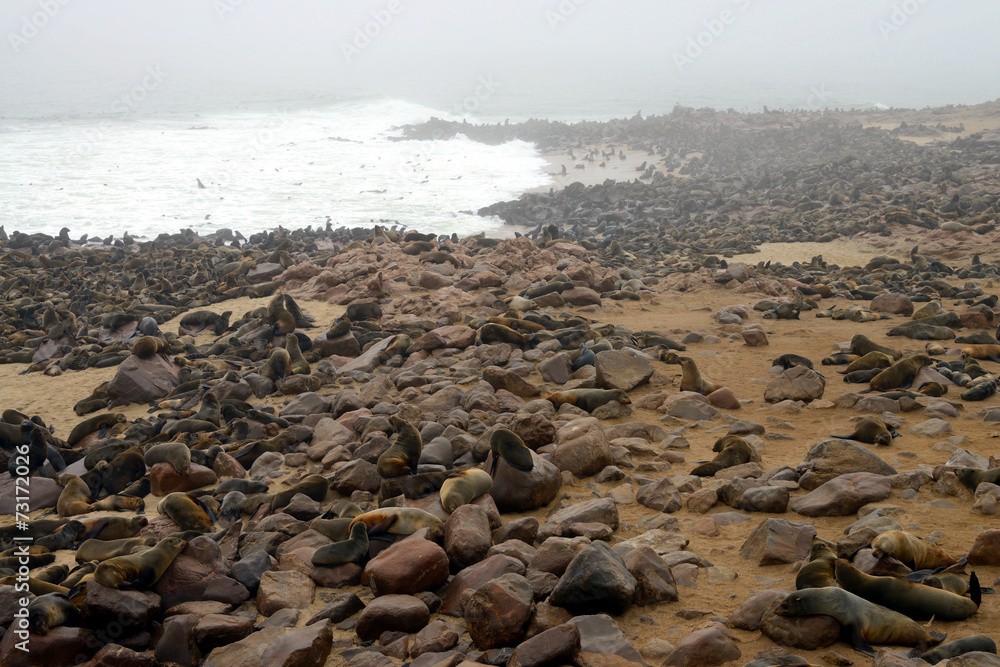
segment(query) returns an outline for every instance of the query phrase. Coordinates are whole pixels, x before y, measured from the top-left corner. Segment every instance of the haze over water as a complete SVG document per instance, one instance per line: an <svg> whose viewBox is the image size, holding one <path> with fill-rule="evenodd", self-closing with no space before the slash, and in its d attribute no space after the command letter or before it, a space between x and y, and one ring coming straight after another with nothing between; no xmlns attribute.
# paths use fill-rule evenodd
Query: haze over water
<svg viewBox="0 0 1000 667"><path fill-rule="evenodd" d="M935 0L712 1L708 2L567 0L561 2L424 0L379 2L153 0L148 2L36 0L0 4L0 222L8 230L110 234L152 235L192 227L202 232L225 226L245 232L320 224L370 225L385 219L436 232L495 230L500 223L473 216L475 209L549 182L544 162L526 142L488 148L461 138L446 142L393 142L393 127L437 116L483 123L545 118L569 121L667 113L677 104L737 110L914 107L978 103L1000 97L1000 61L992 52L1000 15L987 0L948 4Z"/></svg>

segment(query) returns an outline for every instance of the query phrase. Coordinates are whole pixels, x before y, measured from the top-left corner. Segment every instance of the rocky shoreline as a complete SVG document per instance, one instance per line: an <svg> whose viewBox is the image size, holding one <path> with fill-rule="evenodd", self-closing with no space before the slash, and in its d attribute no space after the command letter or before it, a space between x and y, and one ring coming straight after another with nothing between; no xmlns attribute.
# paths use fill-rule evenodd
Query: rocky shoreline
<svg viewBox="0 0 1000 667"><path fill-rule="evenodd" d="M682 110L678 118L632 119L623 132L678 173L522 197L489 210L534 231L513 239L439 237L400 230L280 230L243 239L228 231L209 238L188 232L143 242L2 234L0 373L9 387L0 432L8 461L22 440L30 448L31 529L14 526L16 469L0 483L3 545L29 531L33 540L30 664L203 665L559 665L867 664L830 618L775 614L817 537L868 574L901 575L914 569L891 557L875 558L869 544L884 531L905 530L963 557L985 587L1000 585L996 438L1000 412L996 381L997 343L996 169L994 136L988 133L928 147L905 144L886 131L791 114L744 115ZM843 235L920 236L920 246L844 265L802 256L794 263L728 261L769 241L818 241ZM154 581L118 591L106 575L76 569L79 553L144 552L173 536L185 542ZM545 130L550 146L609 144L608 124L482 128L483 137ZM16 578L1 582L0 665L19 664ZM995 639L1000 609L988 593L974 616L929 626L952 640L983 633ZM899 433L887 447L843 438L867 416ZM906 656L911 646L877 646L879 665L929 664ZM863 357L878 372L855 386L835 372ZM490 474L465 481L441 473L477 468ZM969 252L945 255L953 239L968 239ZM993 662L971 653L952 666Z"/></svg>

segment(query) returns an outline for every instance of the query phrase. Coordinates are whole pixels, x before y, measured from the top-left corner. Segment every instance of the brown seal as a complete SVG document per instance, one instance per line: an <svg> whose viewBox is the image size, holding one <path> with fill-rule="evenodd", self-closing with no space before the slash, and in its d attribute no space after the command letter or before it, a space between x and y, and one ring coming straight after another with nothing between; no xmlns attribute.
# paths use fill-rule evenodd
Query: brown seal
<svg viewBox="0 0 1000 667"><path fill-rule="evenodd" d="M204 310L200 310L185 314L180 320L178 330L178 335L189 335L196 336L208 328L212 328L215 335L222 335L229 327L229 319L233 311L226 311L220 315L210 311Z"/></svg>
<svg viewBox="0 0 1000 667"><path fill-rule="evenodd" d="M205 509L187 494L180 492L174 492L163 498L157 505L157 512L165 514L179 526L182 531L194 530L203 533L210 531L212 526L212 521Z"/></svg>
<svg viewBox="0 0 1000 667"><path fill-rule="evenodd" d="M879 419L875 418L863 418L856 424L854 432L848 435L839 435L831 434L830 437L842 439L847 439L869 444L874 444L880 446L887 446L891 444L893 438L900 435Z"/></svg>
<svg viewBox="0 0 1000 667"><path fill-rule="evenodd" d="M957 595L966 596L971 590L970 583L956 575L937 575L928 577L921 582L924 585L948 591Z"/></svg>
<svg viewBox="0 0 1000 667"><path fill-rule="evenodd" d="M267 307L268 323L273 326L274 335L285 335L290 333L296 329L295 316L287 309L285 299L283 294L278 294L272 298Z"/></svg>
<svg viewBox="0 0 1000 667"><path fill-rule="evenodd" d="M958 560L936 545L931 544L911 534L897 530L881 533L872 540L871 546L874 558L892 557L914 570L946 567L957 564Z"/></svg>
<svg viewBox="0 0 1000 667"><path fill-rule="evenodd" d="M855 649L870 654L875 652L870 644L889 644L909 646L915 646L920 650L939 643L945 636L938 633L930 633L911 619L899 613L872 603L839 587L826 587L805 589L791 593L775 608L775 613L782 616L803 616L824 615L833 617L850 635L851 642Z"/></svg>
<svg viewBox="0 0 1000 667"><path fill-rule="evenodd" d="M935 397L939 397L948 394L948 387L938 382L924 382L918 389L918 393L928 396Z"/></svg>
<svg viewBox="0 0 1000 667"><path fill-rule="evenodd" d="M500 427L494 431L490 439L490 447L493 457L489 475L492 476L495 472L497 463L501 457L510 465L516 469L525 472L530 472L535 465L529 448L517 434L505 428Z"/></svg>
<svg viewBox="0 0 1000 667"><path fill-rule="evenodd" d="M89 487L80 477L67 473L63 473L56 477L56 483L63 487L56 504L57 513L61 518L89 513L92 499Z"/></svg>
<svg viewBox="0 0 1000 667"><path fill-rule="evenodd" d="M171 351L170 345L162 338L155 336L142 336L132 345L132 354L142 359L149 359L158 354L169 354Z"/></svg>
<svg viewBox="0 0 1000 667"><path fill-rule="evenodd" d="M28 628L33 634L46 635L50 629L62 626L85 627L80 611L76 607L64 593L48 593L37 597L30 602L27 607L28 619Z"/></svg>
<svg viewBox="0 0 1000 667"><path fill-rule="evenodd" d="M966 347L961 350L961 355L963 359L971 358L978 359L985 359L996 362L1000 362L1000 345L996 344L981 344L979 345L973 345Z"/></svg>
<svg viewBox="0 0 1000 667"><path fill-rule="evenodd" d="M501 324L487 323L478 329L478 334L481 344L499 343L508 343L522 348L526 344L527 340L525 335Z"/></svg>
<svg viewBox="0 0 1000 667"><path fill-rule="evenodd" d="M333 567L349 563L362 563L367 556L369 548L368 528L366 524L359 522L351 525L349 539L338 541L321 547L314 552L311 561L312 565L319 566Z"/></svg>
<svg viewBox="0 0 1000 667"><path fill-rule="evenodd" d="M156 538L150 535L143 537L126 538L115 540L103 540L89 539L83 542L77 550L75 557L77 562L103 561L115 557L129 554L135 546L151 546L156 543Z"/></svg>
<svg viewBox="0 0 1000 667"><path fill-rule="evenodd" d="M447 479L440 489L440 499L443 507L449 514L460 506L471 502L489 491L492 486L492 478L489 473L479 468L472 468L456 473Z"/></svg>
<svg viewBox="0 0 1000 667"><path fill-rule="evenodd" d="M836 554L827 543L820 540L814 540L810 553L809 560L796 574L795 582L797 591L809 588L820 588L836 585L834 562L837 558Z"/></svg>
<svg viewBox="0 0 1000 667"><path fill-rule="evenodd" d="M419 432L413 425L396 415L392 415L390 421L397 434L396 442L379 456L377 462L377 470L382 478L388 478L397 477L408 473L412 475L416 473L422 447L422 440Z"/></svg>
<svg viewBox="0 0 1000 667"><path fill-rule="evenodd" d="M414 508L385 507L358 515L351 520L350 526L351 530L355 524L362 523L366 525L370 535L385 533L401 535L409 535L423 528L438 529L443 523L440 519L426 511Z"/></svg>
<svg viewBox="0 0 1000 667"><path fill-rule="evenodd" d="M1000 468L996 468L985 470L970 468L960 468L954 471L957 477L969 488L974 491L978 488L979 484L985 482L993 484L1000 484Z"/></svg>
<svg viewBox="0 0 1000 667"><path fill-rule="evenodd" d="M81 422L74 427L67 438L66 442L68 446L72 447L85 437L90 434L126 421L126 416L122 413L106 413L92 417Z"/></svg>
<svg viewBox="0 0 1000 667"><path fill-rule="evenodd" d="M660 359L666 363L675 364L679 364L682 369L682 376L680 385L681 391L690 391L707 395L722 387L705 380L701 375L694 360L690 357L680 356L671 351L660 355Z"/></svg>
<svg viewBox="0 0 1000 667"><path fill-rule="evenodd" d="M150 467L158 463L168 463L180 474L186 476L190 470L191 462L191 451L185 443L179 442L167 442L153 445L146 450L144 457L145 464Z"/></svg>
<svg viewBox="0 0 1000 667"><path fill-rule="evenodd" d="M418 499L426 497L439 491L446 479L456 472L455 468L448 470L419 473L407 477L403 485L403 496L407 499Z"/></svg>
<svg viewBox="0 0 1000 667"><path fill-rule="evenodd" d="M902 356L902 352L896 349L881 345L876 343L864 334L855 334L852 338L850 344L850 352L861 357L872 351L878 351L889 355L895 360L899 360Z"/></svg>
<svg viewBox="0 0 1000 667"><path fill-rule="evenodd" d="M128 517L99 517L91 519L81 519L86 529L82 539L97 539L108 540L132 537L148 524L148 520L144 516Z"/></svg>
<svg viewBox="0 0 1000 667"><path fill-rule="evenodd" d="M114 457L110 462L104 461L99 462L95 467L101 476L101 485L108 494L118 494L146 473L146 466L142 452L138 447L131 447Z"/></svg>
<svg viewBox="0 0 1000 667"><path fill-rule="evenodd" d="M948 591L890 576L872 576L862 572L845 560L837 559L834 564L837 583L846 590L867 600L919 620L934 618L944 621L963 620L976 613L980 605L981 595L978 579L973 571L970 580L971 597L967 598Z"/></svg>
<svg viewBox="0 0 1000 667"><path fill-rule="evenodd" d="M294 496L301 493L318 502L324 502L330 485L326 478L318 474L313 474L305 477L298 483L273 495L270 506L273 512L287 506Z"/></svg>
<svg viewBox="0 0 1000 667"><path fill-rule="evenodd" d="M71 548L82 535L85 531L85 527L81 522L74 520L70 520L55 532L34 540L33 545L43 547L47 549L51 552Z"/></svg>
<svg viewBox="0 0 1000 667"><path fill-rule="evenodd" d="M288 375L292 374L291 367L291 359L287 350L283 348L274 348L262 366L260 371L260 375L273 381L273 382L284 381Z"/></svg>
<svg viewBox="0 0 1000 667"><path fill-rule="evenodd" d="M94 579L103 586L116 589L133 589L144 590L156 583L177 556L187 546L187 540L174 536L163 539L152 548L140 553L117 557L101 562L94 572Z"/></svg>
<svg viewBox="0 0 1000 667"><path fill-rule="evenodd" d="M690 475L710 477L714 475L721 470L755 460L760 460L756 452L743 438L733 435L728 435L717 440L713 447L713 451L718 453L712 461L699 465L691 471Z"/></svg>
<svg viewBox="0 0 1000 667"><path fill-rule="evenodd" d="M891 356L885 353L877 351L873 351L851 362L845 369L836 371L841 374L846 374L851 372L863 370L882 369L887 368L892 365L894 361Z"/></svg>
<svg viewBox="0 0 1000 667"><path fill-rule="evenodd" d="M544 398L557 407L565 403L570 404L589 412L612 401L617 401L623 404L630 404L631 400L626 392L620 389L571 389L552 393Z"/></svg>
<svg viewBox="0 0 1000 667"><path fill-rule="evenodd" d="M888 391L900 388L906 389L911 386L914 379L920 369L934 363L928 355L916 355L897 362L874 377L870 383L870 390Z"/></svg>
<svg viewBox="0 0 1000 667"><path fill-rule="evenodd" d="M309 375L311 372L311 367L304 357L300 349L298 337L291 333L286 335L285 348L289 356L289 374L294 374Z"/></svg>

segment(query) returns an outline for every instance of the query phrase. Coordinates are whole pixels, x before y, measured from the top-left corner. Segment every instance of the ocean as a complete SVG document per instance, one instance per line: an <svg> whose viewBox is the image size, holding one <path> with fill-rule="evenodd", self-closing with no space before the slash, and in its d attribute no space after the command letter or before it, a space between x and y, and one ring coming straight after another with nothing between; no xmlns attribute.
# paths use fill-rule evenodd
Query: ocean
<svg viewBox="0 0 1000 667"><path fill-rule="evenodd" d="M364 91L269 90L266 94L248 89L204 105L171 91L168 79L151 67L132 86L88 96L85 82L73 108L34 94L29 104L13 95L0 102L0 222L7 231L56 233L68 226L72 236L119 237L126 231L140 239L189 228L205 234L224 227L247 234L281 227L366 226L397 223L426 232L505 234L501 221L475 215L476 209L551 183L546 162L531 143L517 141L490 147L462 138L431 142L394 141L398 126L435 117L483 122L519 121L532 117L571 121L669 112L676 103L756 112L768 103L774 108L924 106L981 99L950 99L956 92L946 86L892 98L885 87L873 85L868 91L822 83L811 86L743 83L739 86L642 87L634 84L594 92L567 88L564 96L496 80L490 74L429 93L416 89L391 97Z"/></svg>

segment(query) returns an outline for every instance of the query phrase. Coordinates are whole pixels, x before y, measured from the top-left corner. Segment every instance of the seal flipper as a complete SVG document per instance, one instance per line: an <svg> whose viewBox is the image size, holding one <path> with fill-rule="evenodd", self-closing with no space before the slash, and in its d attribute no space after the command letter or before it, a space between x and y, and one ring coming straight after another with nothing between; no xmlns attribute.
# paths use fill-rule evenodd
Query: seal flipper
<svg viewBox="0 0 1000 667"><path fill-rule="evenodd" d="M976 604L977 609L980 607L982 599L982 592L978 578L974 570L972 572L969 581L969 597Z"/></svg>
<svg viewBox="0 0 1000 667"><path fill-rule="evenodd" d="M394 515L390 515L378 523L373 525L368 528L368 537L380 535L387 533L394 523L397 517Z"/></svg>
<svg viewBox="0 0 1000 667"><path fill-rule="evenodd" d="M850 633L850 637L851 643L854 649L860 652L871 656L875 656L875 651L869 642L865 639L859 626L855 625L851 625L846 628Z"/></svg>
<svg viewBox="0 0 1000 667"><path fill-rule="evenodd" d="M848 440L853 440L852 435L854 434L846 435L842 435L830 434L829 437Z"/></svg>

